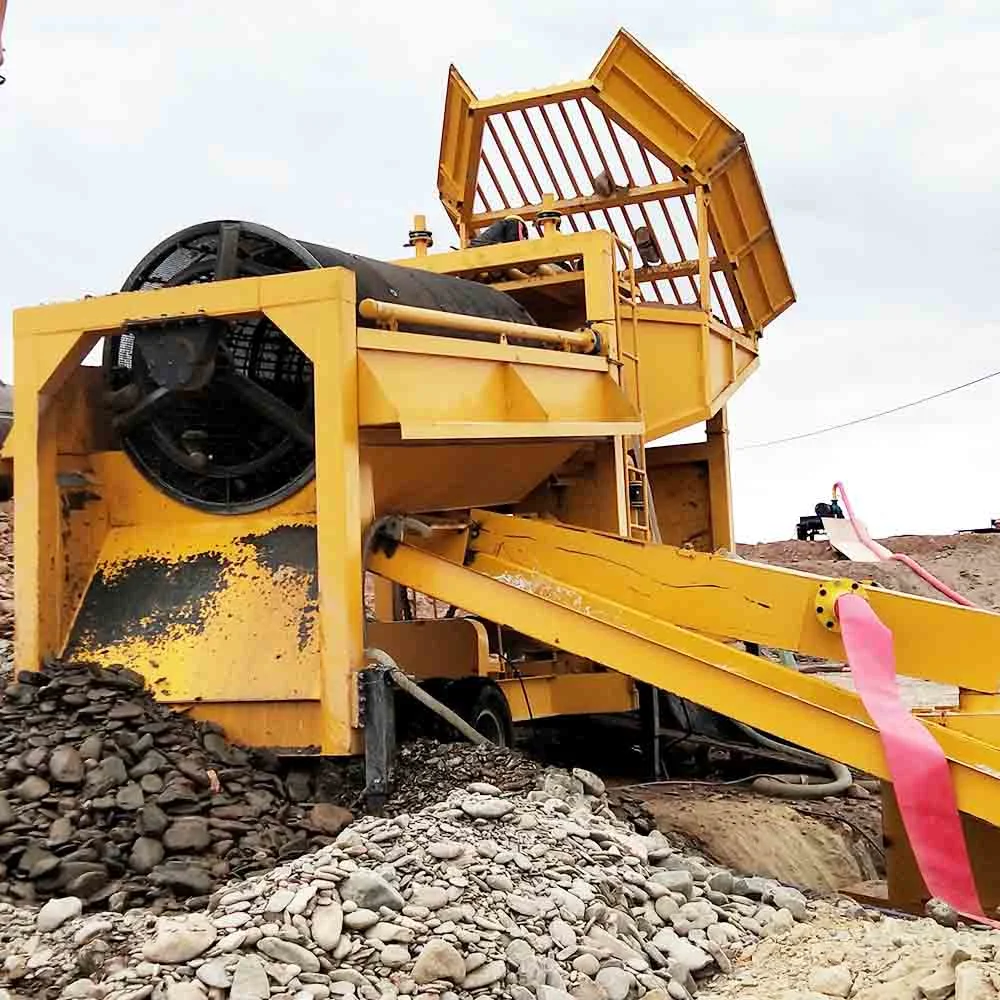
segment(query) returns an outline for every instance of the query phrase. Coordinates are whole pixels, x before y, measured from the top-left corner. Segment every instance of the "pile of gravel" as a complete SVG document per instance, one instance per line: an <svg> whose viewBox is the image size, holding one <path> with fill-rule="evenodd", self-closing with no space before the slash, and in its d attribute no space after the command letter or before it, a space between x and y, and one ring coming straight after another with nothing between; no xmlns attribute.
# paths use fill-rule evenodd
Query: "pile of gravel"
<svg viewBox="0 0 1000 1000"><path fill-rule="evenodd" d="M88 908L121 910L140 904L174 908L200 906L218 883L263 871L326 844L364 807L364 766L356 759L281 762L271 754L228 744L217 725L197 722L155 701L143 687L142 677L128 670L54 664L38 673L23 671L5 687L0 708L0 898L29 903L67 894L80 897ZM399 748L394 789L384 811L390 815L416 811L473 781L489 781L509 793L535 788L542 770L539 764L506 749L420 740Z"/></svg>
<svg viewBox="0 0 1000 1000"><path fill-rule="evenodd" d="M331 804L309 804L310 787L298 772L282 777L275 757L229 745L215 725L196 722L157 703L143 690L141 678L128 670L55 666L38 673L22 671L5 689L0 711L0 897L29 902L70 894L92 905L122 909L142 903L179 906L179 897L207 897L218 882L257 872L327 843L353 818L349 811Z"/></svg>
<svg viewBox="0 0 1000 1000"><path fill-rule="evenodd" d="M232 883L212 896L207 912L154 916L144 909L86 918L74 897L50 900L37 915L12 908L0 914L0 942L12 996L115 1000L325 1000L331 996L372 1000L459 1000L497 996L523 1000L688 1000L700 980L732 971L732 960L763 937L783 935L811 914L802 894L764 879L742 878L675 851L660 833L642 836L614 817L595 775L549 771L527 795L506 794L491 784L476 783L417 813L359 820L341 832L333 843L260 876Z"/></svg>
<svg viewBox="0 0 1000 1000"><path fill-rule="evenodd" d="M474 781L486 781L506 792L518 792L535 788L544 767L538 763L514 751L490 745L476 745L465 743L441 743L426 739L418 739L398 746L394 771L394 787L385 805L384 814L390 816L417 811L427 805L438 803L454 790ZM349 806L357 803L364 780L359 770L356 779L344 781L344 763L330 759L322 764L316 787L322 796Z"/></svg>

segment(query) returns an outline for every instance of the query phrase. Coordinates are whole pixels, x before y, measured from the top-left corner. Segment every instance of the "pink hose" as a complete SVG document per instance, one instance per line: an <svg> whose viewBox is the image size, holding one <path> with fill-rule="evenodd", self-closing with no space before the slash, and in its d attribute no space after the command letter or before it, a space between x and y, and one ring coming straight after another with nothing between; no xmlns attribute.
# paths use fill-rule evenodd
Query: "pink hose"
<svg viewBox="0 0 1000 1000"><path fill-rule="evenodd" d="M894 553L873 540L863 526L858 522L843 483L838 481L834 485L834 496L838 494L842 500L849 521L859 541L881 561L892 560L901 562L928 584L953 602L968 607L977 607L972 602L926 570L908 555Z"/></svg>

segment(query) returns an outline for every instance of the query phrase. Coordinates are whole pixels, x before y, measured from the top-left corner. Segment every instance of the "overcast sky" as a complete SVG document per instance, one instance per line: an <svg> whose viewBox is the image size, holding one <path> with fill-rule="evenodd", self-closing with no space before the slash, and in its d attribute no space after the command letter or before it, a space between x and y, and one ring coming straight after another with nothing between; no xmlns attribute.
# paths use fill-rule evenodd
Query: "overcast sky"
<svg viewBox="0 0 1000 1000"><path fill-rule="evenodd" d="M123 0L9 0L0 110L0 378L12 379L9 318L12 307L115 290L142 254L171 232L204 219L227 217L258 221L295 236L375 256L398 257L413 211L427 212L442 247L452 238L434 189L442 98L450 61L482 97L587 75L621 23L746 133L800 301L766 331L760 369L730 406L733 448L850 420L1000 369L995 289L1000 239L996 174L1000 156L1000 12L995 3L845 2L704 0L695 6L640 0L624 5L580 4L575 0L350 4L316 0L226 0L143 4ZM1000 479L991 407L1000 390L1000 378L899 415L793 444L733 452L736 534L744 541L790 537L796 521L842 477L874 533L946 532L1000 516Z"/></svg>

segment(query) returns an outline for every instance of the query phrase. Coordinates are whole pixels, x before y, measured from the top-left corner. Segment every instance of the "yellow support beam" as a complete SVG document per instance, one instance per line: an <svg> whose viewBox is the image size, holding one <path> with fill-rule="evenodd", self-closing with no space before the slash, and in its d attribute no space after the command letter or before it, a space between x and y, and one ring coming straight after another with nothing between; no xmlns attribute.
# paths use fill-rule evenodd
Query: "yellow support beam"
<svg viewBox="0 0 1000 1000"><path fill-rule="evenodd" d="M377 553L369 567L380 575L508 626L549 645L591 659L625 675L660 688L877 776L888 777L880 736L857 696L815 676L801 674L674 624L668 589L658 590L659 614L649 611L649 598L640 573L623 580L640 545L607 538L616 548L617 559L598 563L587 557L585 575L588 587L579 586L579 565L570 573L552 550L539 555L539 569L548 569L548 575L526 571L503 552L486 555L477 540L471 566L463 566L405 544L390 558ZM1000 748L922 719L948 758L959 810L1000 826ZM697 600L711 607L720 594L718 585L705 580L694 585ZM595 594L595 586L614 574L619 602ZM533 522L519 518L505 518L513 528L505 540L513 545L517 534L530 532ZM770 571L756 565L733 563L753 577ZM746 608L753 604L751 596L737 595ZM554 528L568 537L586 533ZM627 604L646 606L645 612ZM595 701L592 711L603 709Z"/></svg>
<svg viewBox="0 0 1000 1000"><path fill-rule="evenodd" d="M573 588L583 601L599 600L601 611L614 625L636 616L667 620L680 627L841 661L846 658L839 635L822 627L816 613L820 577L744 561L726 554L709 554L666 546L645 545L551 523L477 511L473 515L479 529L471 552L476 568L503 565L501 572L515 572L520 580ZM994 653L1000 646L1000 615L862 585L860 591L894 635L899 673L987 693L1000 690L1000 665Z"/></svg>
<svg viewBox="0 0 1000 1000"><path fill-rule="evenodd" d="M628 712L638 708L635 685L631 678L613 671L501 679L499 684L508 702L514 723L560 716L593 714L596 710L605 713Z"/></svg>
<svg viewBox="0 0 1000 1000"><path fill-rule="evenodd" d="M681 197L693 193L694 189L689 182L675 180L663 183L631 186L624 190L620 190L609 196L595 195L564 199L555 199L547 203L534 203L517 207L477 213L470 217L470 224L477 230L514 215L528 222L534 221L539 213L553 211L564 213L593 212L662 199Z"/></svg>

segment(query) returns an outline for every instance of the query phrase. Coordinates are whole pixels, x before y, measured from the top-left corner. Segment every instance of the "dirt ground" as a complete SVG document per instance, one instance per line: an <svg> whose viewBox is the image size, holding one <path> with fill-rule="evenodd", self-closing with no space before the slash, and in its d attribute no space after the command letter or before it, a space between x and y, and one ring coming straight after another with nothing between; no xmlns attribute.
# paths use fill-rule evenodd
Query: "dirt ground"
<svg viewBox="0 0 1000 1000"><path fill-rule="evenodd" d="M879 878L883 872L881 849L881 808L877 797L863 800L846 798L800 802L785 801L756 794L750 790L707 783L680 781L634 789L663 832L682 835L685 840L699 845L707 856L739 873L771 876L824 895Z"/></svg>
<svg viewBox="0 0 1000 1000"><path fill-rule="evenodd" d="M893 552L911 556L935 576L985 609L1000 610L1000 534L957 534L940 536L899 536L879 540ZM886 588L940 600L940 595L901 563L857 563L844 559L825 541L807 542L785 541L752 545L737 545L738 554L746 559L823 575L875 581Z"/></svg>

